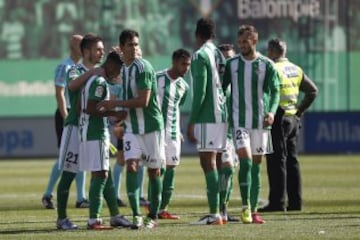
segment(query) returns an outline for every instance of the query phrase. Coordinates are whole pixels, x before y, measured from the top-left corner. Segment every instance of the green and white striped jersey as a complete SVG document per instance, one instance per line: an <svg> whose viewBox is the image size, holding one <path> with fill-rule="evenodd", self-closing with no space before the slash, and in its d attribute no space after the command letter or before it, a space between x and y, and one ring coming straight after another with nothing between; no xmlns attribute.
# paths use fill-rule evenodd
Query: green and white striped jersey
<svg viewBox="0 0 360 240"><path fill-rule="evenodd" d="M85 112L86 107L87 109L88 100L93 100L97 101L108 100L110 99L110 92L106 80L101 76L92 76L88 81L87 79L86 85L82 88L81 93L81 113L79 123L80 139L83 143L85 141L95 140L108 139L110 138L109 129L109 122L108 117L95 116L91 116Z"/></svg>
<svg viewBox="0 0 360 240"><path fill-rule="evenodd" d="M206 42L202 47L193 54L191 64L192 87L193 93L192 105L191 109L190 120L191 123L216 123L227 122L227 113L224 93L221 86L221 77L225 64L225 59L220 50L211 42Z"/></svg>
<svg viewBox="0 0 360 240"><path fill-rule="evenodd" d="M83 64L79 64L77 65L73 65L69 70L67 73L66 78L66 91L67 89L69 99L70 107L67 118L65 119L64 124L65 126L70 125L78 126L78 119L77 106L79 99L80 94L80 90L72 91L68 88L68 85L70 81L74 80L88 70Z"/></svg>
<svg viewBox="0 0 360 240"><path fill-rule="evenodd" d="M128 100L138 96L138 90L143 90L147 89L151 91L149 102L147 107L141 108L137 108L127 109L128 113L127 117L125 120L125 131L130 133L139 134L149 133L155 131L162 130L164 127L161 111L157 99L157 87L155 71L149 62L141 58L136 58L133 63L128 66L124 64L121 70L121 76L123 83L123 100Z"/></svg>
<svg viewBox="0 0 360 240"><path fill-rule="evenodd" d="M231 85L231 97L230 101L231 111L230 121L232 126L253 129L262 129L263 127L264 116L270 112L275 113L279 103L280 91L279 93L280 80L271 60L257 52L257 59L249 61L244 59L241 54L235 56L227 61L223 81L223 87L225 90L230 83Z"/></svg>
<svg viewBox="0 0 360 240"><path fill-rule="evenodd" d="M180 125L180 106L184 103L189 90L189 87L185 80L181 77L176 78L178 79L173 79L168 75L167 70L163 70L165 71L158 72L156 76L157 77L158 93L158 100L160 104L162 112L165 128L165 136L169 137L174 140L178 138L181 134Z"/></svg>

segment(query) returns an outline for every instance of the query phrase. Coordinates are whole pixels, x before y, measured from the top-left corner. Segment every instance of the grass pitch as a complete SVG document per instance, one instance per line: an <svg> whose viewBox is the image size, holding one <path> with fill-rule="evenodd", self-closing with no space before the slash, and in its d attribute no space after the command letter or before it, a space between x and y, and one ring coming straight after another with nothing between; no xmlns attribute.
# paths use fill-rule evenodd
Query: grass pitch
<svg viewBox="0 0 360 240"><path fill-rule="evenodd" d="M0 239L137 239L179 239L183 240L188 239L281 239L360 239L360 155L335 155L331 156L300 156L303 181L304 210L302 212L272 213L262 214L267 223L262 225L236 223L219 226L192 226L188 224L196 220L208 212L205 194L205 182L197 157L183 157L181 165L177 169L175 195L169 210L181 216L181 220L160 220L157 228L149 230L135 230L116 229L109 231L90 231L86 229L88 209L75 209L75 188L73 183L69 202L68 213L72 221L80 226L80 230L68 232L56 230L55 224L56 218L56 211L43 209L40 201L48 180L48 176L54 160L36 160L32 159L20 160L0 160ZM234 189L229 209L232 215L239 216L241 205L236 173L234 180ZM262 168L262 186L261 198L266 200L268 190L267 186L266 165L263 161ZM109 213L105 204L103 211L103 219L108 222ZM128 208L120 208L121 214L130 215L132 211ZM125 186L123 181L122 188L122 196L126 201Z"/></svg>

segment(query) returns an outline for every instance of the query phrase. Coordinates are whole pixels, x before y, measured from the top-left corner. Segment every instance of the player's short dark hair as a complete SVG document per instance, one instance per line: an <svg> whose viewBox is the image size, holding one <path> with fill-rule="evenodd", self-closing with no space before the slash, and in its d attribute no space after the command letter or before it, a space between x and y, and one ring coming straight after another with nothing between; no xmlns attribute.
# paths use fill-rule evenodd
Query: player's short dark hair
<svg viewBox="0 0 360 240"><path fill-rule="evenodd" d="M128 40L132 40L135 37L139 37L139 33L137 31L130 29L126 29L122 31L119 36L119 44L121 45L125 45L125 44Z"/></svg>
<svg viewBox="0 0 360 240"><path fill-rule="evenodd" d="M268 50L274 51L276 53L281 55L285 53L286 51L286 42L281 40L282 39L276 38L274 38L268 41Z"/></svg>
<svg viewBox="0 0 360 240"><path fill-rule="evenodd" d="M180 48L180 49L175 50L172 55L172 60L174 60L172 61L177 60L181 58L191 58L191 56L190 52L184 49Z"/></svg>
<svg viewBox="0 0 360 240"><path fill-rule="evenodd" d="M99 42L101 42L104 40L99 36L98 35L91 33L87 33L83 38L80 43L80 47L82 54L84 51L84 49L90 49L91 47Z"/></svg>
<svg viewBox="0 0 360 240"><path fill-rule="evenodd" d="M221 50L219 51L227 51L234 50L234 46L233 44L223 43L225 44L221 44L217 47Z"/></svg>
<svg viewBox="0 0 360 240"><path fill-rule="evenodd" d="M112 52L109 52L106 58L105 62L111 62L120 66L123 64L123 60L122 62L120 55L116 52L114 51L110 51Z"/></svg>
<svg viewBox="0 0 360 240"><path fill-rule="evenodd" d="M238 30L238 36L240 36L244 34L246 32L248 32L255 35L256 37L258 36L258 32L256 28L254 26L250 25L241 25Z"/></svg>
<svg viewBox="0 0 360 240"><path fill-rule="evenodd" d="M207 40L215 37L215 24L213 20L209 18L200 18L197 22L196 28L195 35L198 36L203 39Z"/></svg>

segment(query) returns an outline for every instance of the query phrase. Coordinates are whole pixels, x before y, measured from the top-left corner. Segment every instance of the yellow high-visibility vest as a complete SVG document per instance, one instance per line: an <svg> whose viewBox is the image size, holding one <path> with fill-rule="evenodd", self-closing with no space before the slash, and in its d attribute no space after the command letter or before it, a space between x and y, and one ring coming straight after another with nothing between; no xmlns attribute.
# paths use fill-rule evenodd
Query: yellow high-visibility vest
<svg viewBox="0 0 360 240"><path fill-rule="evenodd" d="M275 62L275 67L279 73L281 83L280 88L280 101L279 106L285 111L285 115L288 116L294 115L297 111L297 104L299 92L299 88L303 77L303 70L298 66L292 63L286 58L282 58L278 60L280 61Z"/></svg>

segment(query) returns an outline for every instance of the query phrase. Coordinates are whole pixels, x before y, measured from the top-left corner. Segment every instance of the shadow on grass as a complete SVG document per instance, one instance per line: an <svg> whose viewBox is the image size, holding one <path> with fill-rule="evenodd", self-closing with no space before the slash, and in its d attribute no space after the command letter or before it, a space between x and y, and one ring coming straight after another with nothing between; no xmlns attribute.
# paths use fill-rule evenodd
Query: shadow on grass
<svg viewBox="0 0 360 240"><path fill-rule="evenodd" d="M27 229L25 230L10 230L0 231L0 235L4 234L13 235L17 234L34 233L50 233L60 231L56 229Z"/></svg>

